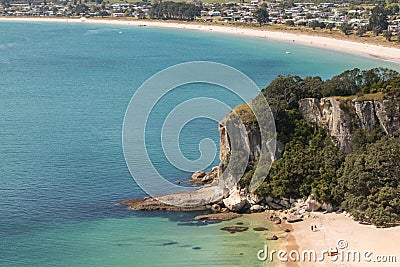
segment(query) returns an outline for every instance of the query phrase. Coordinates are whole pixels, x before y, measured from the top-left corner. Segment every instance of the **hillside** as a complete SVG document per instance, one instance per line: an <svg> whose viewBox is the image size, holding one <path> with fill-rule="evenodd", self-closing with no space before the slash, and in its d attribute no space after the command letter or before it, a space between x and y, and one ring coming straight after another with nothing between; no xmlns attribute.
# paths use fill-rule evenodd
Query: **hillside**
<svg viewBox="0 0 400 267"><path fill-rule="evenodd" d="M269 103L275 117L278 143L282 156L273 163L270 171L263 183L256 192L259 197L266 197L290 199L307 198L311 193L317 201L344 208L352 214L356 219L378 225L386 225L396 223L400 220L400 166L400 76L397 72L385 69L375 69L364 71L355 69L344 72L324 82L320 77L307 77L303 79L297 76L278 77L262 91ZM244 113L246 109L240 108L240 116L245 118L244 122L247 126L252 159L245 174L239 183L240 188L247 188L253 175L256 171L257 162L262 141L255 133L256 122L248 120L253 116ZM225 157L231 153L223 140L230 137L221 136L221 154L222 169L228 161Z"/></svg>

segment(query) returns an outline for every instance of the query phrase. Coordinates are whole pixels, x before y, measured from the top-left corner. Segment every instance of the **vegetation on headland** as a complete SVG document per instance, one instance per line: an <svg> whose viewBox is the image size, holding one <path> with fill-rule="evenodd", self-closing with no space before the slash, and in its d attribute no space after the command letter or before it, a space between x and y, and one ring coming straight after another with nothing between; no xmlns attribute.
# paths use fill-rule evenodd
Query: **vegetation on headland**
<svg viewBox="0 0 400 267"><path fill-rule="evenodd" d="M290 198L306 198L312 193L316 199L342 207L349 212L358 220L381 226L388 225L400 221L400 138L398 133L388 136L379 128L355 128L352 137L352 153L346 154L335 144L335 140L319 124L307 122L303 117L299 109L299 100L306 98L334 97L339 99L343 109L353 100L387 100L397 107L400 101L400 73L391 70L378 68L364 71L356 69L346 71L328 80L324 81L319 77L280 76L270 83L262 92L267 99L275 118L278 140L284 144L284 151L281 158L272 164L271 170L262 185L257 189L256 193L261 196L283 197ZM247 172L239 183L242 188L247 186L255 170L256 162L251 162L248 167ZM398 116L396 107L391 111L389 107L387 116Z"/></svg>

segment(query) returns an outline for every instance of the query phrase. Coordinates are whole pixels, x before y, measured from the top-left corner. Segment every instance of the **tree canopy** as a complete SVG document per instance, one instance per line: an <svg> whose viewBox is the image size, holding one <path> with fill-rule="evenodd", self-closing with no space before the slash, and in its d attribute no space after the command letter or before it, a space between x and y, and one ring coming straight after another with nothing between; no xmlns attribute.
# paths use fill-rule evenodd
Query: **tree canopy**
<svg viewBox="0 0 400 267"><path fill-rule="evenodd" d="M196 6L195 4L182 2L175 2L170 1L166 2L162 2L154 4L149 12L150 18L154 19L175 20L182 20L193 21L196 16L200 16L200 11L201 11L200 7Z"/></svg>
<svg viewBox="0 0 400 267"><path fill-rule="evenodd" d="M263 8L258 8L254 13L254 15L256 19L260 26L263 24L267 23L269 20L269 13Z"/></svg>
<svg viewBox="0 0 400 267"><path fill-rule="evenodd" d="M359 128L354 131L351 139L353 150L353 154L344 154L335 144L334 138L328 135L324 129L318 125L304 120L299 109L299 100L312 97L317 98L336 96L347 97L351 99L357 95L369 94L370 96L379 95L380 101L387 100L394 105L387 105L387 117L398 116L398 112L400 97L400 74L392 70L381 68L362 70L358 69L348 70L325 81L319 77L279 76L268 85L262 92L269 104L274 115L278 140L284 144L284 151L282 157L273 163L270 171L263 183L255 192L261 196L304 198L312 194L317 199L345 208L357 219L379 225L389 225L400 220L400 135L387 136L380 128ZM257 162L250 162L247 171L240 183L240 187L246 187L257 167Z"/></svg>

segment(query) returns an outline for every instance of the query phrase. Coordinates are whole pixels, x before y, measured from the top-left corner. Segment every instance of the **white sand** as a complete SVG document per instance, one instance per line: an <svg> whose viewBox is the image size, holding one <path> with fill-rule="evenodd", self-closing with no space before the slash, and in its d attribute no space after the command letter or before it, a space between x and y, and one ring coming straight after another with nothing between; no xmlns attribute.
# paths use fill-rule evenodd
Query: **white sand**
<svg viewBox="0 0 400 267"><path fill-rule="evenodd" d="M261 30L211 25L203 25L179 23L168 23L151 21L125 20L87 19L72 19L50 18L12 18L2 17L0 21L24 21L26 22L41 21L75 23L106 24L113 25L129 25L133 26L144 25L151 27L167 28L193 30L198 30L217 33L232 34L269 39L274 40L288 42L293 42L299 44L318 47L366 56L370 56L393 62L400 64L400 49L369 44L336 39L324 37L312 36L281 32L277 32Z"/></svg>
<svg viewBox="0 0 400 267"><path fill-rule="evenodd" d="M400 238L400 227L383 229L379 229L372 226L361 225L353 220L341 214L329 214L313 213L317 217L307 219L303 222L291 224L294 229L292 233L295 239L295 244L289 244L290 249L298 245L300 251L313 249L319 253L325 250L337 247L337 240L343 239L348 242L348 250L359 250L363 256L365 250L369 250L373 252L371 259L375 259L377 255L392 255L397 256L397 263L378 263L374 262L366 263L362 258L360 263L336 262L332 262L327 256L325 261L321 263L300 262L298 266L368 266L400 266L400 246L398 245ZM334 39L330 38L295 34L282 32L274 32L261 30L216 26L176 23L168 23L144 21L102 20L88 19L61 19L53 18L49 19L27 18L0 18L0 21L23 21L27 22L40 21L72 23L84 23L118 25L131 25L133 26L144 25L151 27L197 30L220 33L232 34L276 40L318 47L361 55L367 56L371 56L390 61L395 62L400 64L400 49ZM314 232L310 230L311 225L317 225L318 231Z"/></svg>
<svg viewBox="0 0 400 267"><path fill-rule="evenodd" d="M310 267L315 266L358 266L362 267L383 266L400 266L400 248L399 244L400 236L400 227L388 228L383 229L368 225L362 225L350 218L342 214L329 213L331 214L313 213L314 218L308 218L302 222L292 224L293 230L292 234L295 238L295 242L299 247L299 251L310 250L316 250L318 253L331 248L336 249L338 240L347 240L348 247L340 251L358 250L361 254L361 261L356 263L352 262L347 262L347 254L344 254L344 262L332 262L327 256L325 261L321 263L309 262L299 262L298 265ZM365 262L363 256L366 249L374 253L370 257L373 261L378 256L387 256L391 255L397 257L397 263ZM311 231L311 225L317 225L317 231ZM354 258L351 255L350 259Z"/></svg>

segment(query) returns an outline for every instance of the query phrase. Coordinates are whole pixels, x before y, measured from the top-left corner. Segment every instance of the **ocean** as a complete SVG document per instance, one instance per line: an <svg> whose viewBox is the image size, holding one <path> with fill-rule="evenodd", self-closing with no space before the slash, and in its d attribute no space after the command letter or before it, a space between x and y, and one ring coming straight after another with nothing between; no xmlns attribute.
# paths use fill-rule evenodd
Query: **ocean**
<svg viewBox="0 0 400 267"><path fill-rule="evenodd" d="M263 247L265 240L260 234L252 231L232 235L218 229L230 223L212 224L192 222L196 213L158 212L136 212L117 205L119 201L146 196L134 181L126 165L122 149L121 134L125 111L132 96L140 85L154 74L175 64L192 61L211 61L230 65L247 75L262 89L278 75L317 75L328 78L350 68L366 69L379 66L399 69L398 65L376 59L275 41L203 32L139 27L96 25L85 24L0 22L0 266L229 266L262 266L255 254ZM147 125L149 155L156 169L171 182L177 179L189 180L191 174L170 164L163 153L160 138L160 124L177 104L195 97L211 97L222 101L232 107L241 103L240 99L217 86L197 85L178 88L160 100ZM217 122L202 118L190 121L182 130L179 143L184 156L193 160L200 156L198 145L203 138L211 138L218 145ZM217 155L208 169L219 163Z"/></svg>

